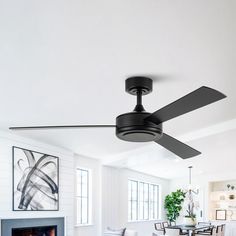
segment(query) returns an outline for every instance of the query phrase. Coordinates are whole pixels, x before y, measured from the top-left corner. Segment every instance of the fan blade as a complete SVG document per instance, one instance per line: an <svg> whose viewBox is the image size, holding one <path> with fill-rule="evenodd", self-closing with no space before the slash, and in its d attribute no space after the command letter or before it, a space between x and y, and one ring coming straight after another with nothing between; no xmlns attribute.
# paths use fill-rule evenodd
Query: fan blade
<svg viewBox="0 0 236 236"><path fill-rule="evenodd" d="M164 133L163 132L163 136L159 139L160 140L154 141L159 144L168 150L177 155L183 159L185 159L193 157L198 155L202 153L198 151L187 145L172 137Z"/></svg>
<svg viewBox="0 0 236 236"><path fill-rule="evenodd" d="M210 104L220 100L226 97L226 96L218 91L208 87L203 86L198 89L192 92L172 103L158 110L150 115L151 116L146 117L146 120L154 123L158 125L159 124L179 116Z"/></svg>
<svg viewBox="0 0 236 236"><path fill-rule="evenodd" d="M115 125L60 125L58 126L34 126L18 127L11 127L8 129L13 130L29 130L46 129L62 129L79 128L114 128L117 126Z"/></svg>

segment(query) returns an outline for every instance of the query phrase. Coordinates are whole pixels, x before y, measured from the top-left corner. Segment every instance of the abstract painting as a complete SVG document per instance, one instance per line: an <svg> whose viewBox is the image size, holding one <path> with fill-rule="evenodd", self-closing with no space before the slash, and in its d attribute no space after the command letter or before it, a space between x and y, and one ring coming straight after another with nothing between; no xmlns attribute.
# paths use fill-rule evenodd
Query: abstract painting
<svg viewBox="0 0 236 236"><path fill-rule="evenodd" d="M58 181L58 176L59 162L58 157L25 149L17 147L13 147L13 211L55 211L59 210Z"/></svg>

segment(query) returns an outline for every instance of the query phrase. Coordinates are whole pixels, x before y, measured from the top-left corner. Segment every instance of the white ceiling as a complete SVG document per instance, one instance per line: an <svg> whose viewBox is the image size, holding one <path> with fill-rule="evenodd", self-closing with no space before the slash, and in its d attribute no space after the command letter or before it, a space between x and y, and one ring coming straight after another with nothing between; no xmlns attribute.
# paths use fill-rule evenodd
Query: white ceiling
<svg viewBox="0 0 236 236"><path fill-rule="evenodd" d="M177 136L236 118L236 79L236 50L235 46L236 34L236 2L232 0L183 0L179 1L145 0L112 1L108 0L29 1L3 0L0 4L0 106L1 110L0 129L6 129L10 126L77 124L114 124L116 115L133 110L135 98L124 92L124 81L127 76L140 74L149 75L155 80L153 93L143 99L147 110L151 112L192 91L203 85L209 86L219 90L226 94L228 98L210 106L167 122L164 126L165 132ZM123 142L116 138L113 129L89 130L63 130L18 132L17 134L60 146L86 156L102 159L140 148L156 149L155 145ZM196 143L200 150L204 151L204 145Z"/></svg>

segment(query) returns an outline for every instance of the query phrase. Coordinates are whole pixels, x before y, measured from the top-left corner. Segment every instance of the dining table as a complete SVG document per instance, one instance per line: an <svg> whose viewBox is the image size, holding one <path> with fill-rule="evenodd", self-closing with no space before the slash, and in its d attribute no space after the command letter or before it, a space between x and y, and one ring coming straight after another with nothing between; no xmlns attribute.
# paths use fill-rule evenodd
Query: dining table
<svg viewBox="0 0 236 236"><path fill-rule="evenodd" d="M209 225L197 225L193 226L181 225L176 225L174 226L170 226L167 228L181 229L181 231L186 232L187 232L188 236L193 236L195 235L197 231L202 231L209 228Z"/></svg>

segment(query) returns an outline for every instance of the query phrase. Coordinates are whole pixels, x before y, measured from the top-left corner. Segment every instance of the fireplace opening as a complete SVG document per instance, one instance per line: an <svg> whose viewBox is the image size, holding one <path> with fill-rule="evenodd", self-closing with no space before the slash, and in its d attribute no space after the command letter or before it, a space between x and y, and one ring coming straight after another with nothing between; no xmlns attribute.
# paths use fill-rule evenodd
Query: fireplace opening
<svg viewBox="0 0 236 236"><path fill-rule="evenodd" d="M57 226L38 226L40 227L35 227L17 228L12 228L12 236L57 236Z"/></svg>

